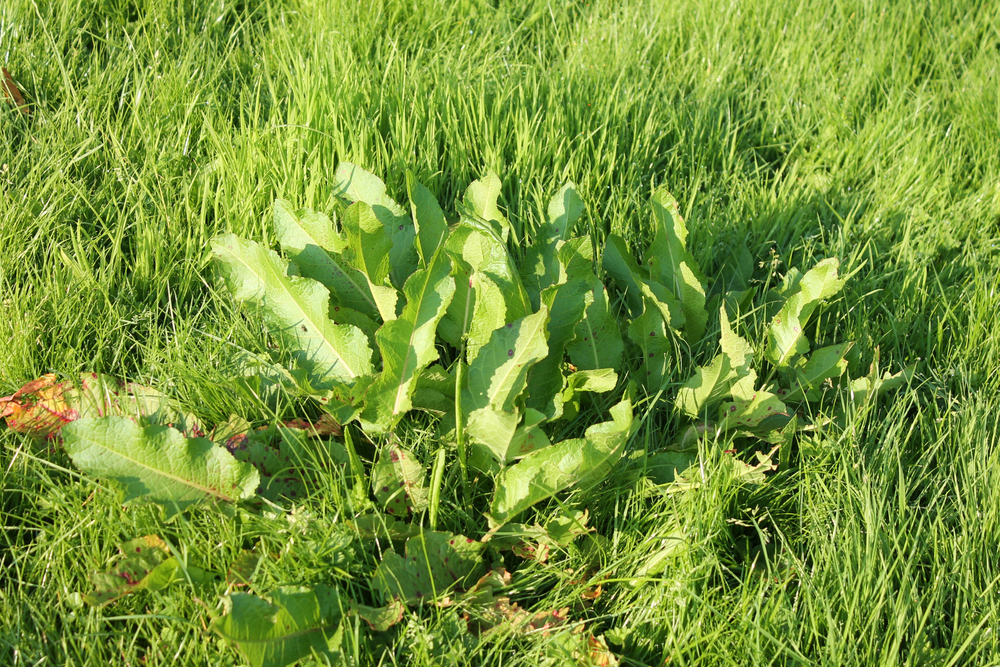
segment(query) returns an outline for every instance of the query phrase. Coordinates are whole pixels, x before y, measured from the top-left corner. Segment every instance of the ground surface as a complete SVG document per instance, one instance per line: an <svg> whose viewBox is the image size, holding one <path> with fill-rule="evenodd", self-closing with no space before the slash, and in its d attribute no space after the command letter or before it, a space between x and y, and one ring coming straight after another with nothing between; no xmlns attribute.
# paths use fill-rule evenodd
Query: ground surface
<svg viewBox="0 0 1000 667"><path fill-rule="evenodd" d="M41 374L98 371L156 385L213 424L235 413L262 420L260 408L228 387L232 346L260 348L262 331L220 291L212 272L208 239L225 230L270 243L270 209L276 196L324 210L332 204L328 174L344 159L378 173L401 200L409 167L449 211L468 183L492 168L505 183L499 201L517 230L531 230L541 206L566 178L577 183L588 209L579 229L615 231L641 244L652 185L667 184L680 201L691 231L690 248L709 273L736 241L778 272L836 255L854 276L824 316L824 337L856 341L861 366L878 350L888 369L916 364L914 381L795 459L797 464L750 491L724 478L679 498L620 477L589 497L592 522L610 541L605 589L582 618L625 664L985 665L1000 662L1000 200L1000 15L984 2L902 3L677 2L501 3L444 1L367 3L12 0L0 4L0 56L34 110L28 116L0 102L0 396ZM346 507L321 489L307 506L317 519L305 535L294 535L282 516L250 523L203 511L167 525L152 508L122 509L117 494L5 430L0 433L0 661L4 664L239 664L241 657L202 627L224 588L140 593L103 610L80 605L90 572L104 569L125 539L156 532L218 570L259 539L281 555L262 570L260 588L359 576L372 558L339 527ZM355 627L353 652L361 664L541 664L551 641L540 635L472 640L445 610L417 610L386 634ZM535 610L571 606L581 593L563 570L574 565L571 553L520 567L513 598ZM688 548L657 576L622 585L677 526L688 536ZM647 429L636 438L651 447L676 435Z"/></svg>

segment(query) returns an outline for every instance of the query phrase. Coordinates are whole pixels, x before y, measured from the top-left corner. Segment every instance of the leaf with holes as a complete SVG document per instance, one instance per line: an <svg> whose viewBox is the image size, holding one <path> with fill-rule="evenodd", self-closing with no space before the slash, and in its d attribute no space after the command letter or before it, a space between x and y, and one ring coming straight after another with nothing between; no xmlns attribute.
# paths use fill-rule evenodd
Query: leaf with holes
<svg viewBox="0 0 1000 667"><path fill-rule="evenodd" d="M81 419L63 428L64 446L74 463L88 474L115 481L125 490L125 502L142 499L163 505L168 517L196 503L209 500L233 502L251 496L259 484L259 475L251 465L236 460L228 451L203 438L187 439L177 430L164 426L141 426L124 417L108 417L96 419Z"/></svg>

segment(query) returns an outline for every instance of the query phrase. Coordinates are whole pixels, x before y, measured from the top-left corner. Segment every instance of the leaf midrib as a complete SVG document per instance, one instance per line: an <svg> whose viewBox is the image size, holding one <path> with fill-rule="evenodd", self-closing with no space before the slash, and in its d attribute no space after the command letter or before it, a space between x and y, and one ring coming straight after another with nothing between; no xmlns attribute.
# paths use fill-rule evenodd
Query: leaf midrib
<svg viewBox="0 0 1000 667"><path fill-rule="evenodd" d="M359 284L352 280L350 276L337 262L334 258L330 256L320 241L304 226L298 223L298 218L295 218L295 224L303 232L305 236L324 252L324 255L329 258L329 262L335 269L352 287L355 292L367 303L378 312L377 306L373 298L369 298Z"/></svg>
<svg viewBox="0 0 1000 667"><path fill-rule="evenodd" d="M224 494L209 487L204 487L190 480L153 467L140 461L98 441L82 434L77 434L79 439L110 453L118 456L122 459L139 467L153 472L161 476L175 481L211 496L228 501L235 502L236 498L231 497ZM144 429L142 434L145 435Z"/></svg>
<svg viewBox="0 0 1000 667"><path fill-rule="evenodd" d="M305 321L309 322L319 334L320 339L324 346L328 348L348 372L353 379L359 375L345 360L326 336L323 325L318 325L308 314L303 306L300 298L290 287L287 277L276 271L272 262L260 246L256 246L256 250L265 256L261 267L266 271L269 267L276 276L278 284L282 286L282 290L291 297L292 301L302 315ZM258 274L238 253L230 251L231 255L251 272L261 278L267 289L267 275ZM332 324L328 318L324 324Z"/></svg>

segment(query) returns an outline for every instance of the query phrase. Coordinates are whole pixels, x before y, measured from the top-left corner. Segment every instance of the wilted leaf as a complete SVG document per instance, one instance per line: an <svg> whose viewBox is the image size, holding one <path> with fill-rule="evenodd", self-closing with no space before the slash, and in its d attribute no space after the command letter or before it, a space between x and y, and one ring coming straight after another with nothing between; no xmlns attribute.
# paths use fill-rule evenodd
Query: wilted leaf
<svg viewBox="0 0 1000 667"><path fill-rule="evenodd" d="M289 586L280 588L272 592L269 600L247 593L234 593L222 599L226 613L212 622L210 628L240 650L253 667L284 667L312 654L329 655L339 649L341 638L340 624L344 611L340 598L335 590L320 585L313 589Z"/></svg>
<svg viewBox="0 0 1000 667"><path fill-rule="evenodd" d="M232 502L249 497L257 488L259 476L251 465L237 461L228 451L203 438L187 439L175 429L163 426L142 427L124 417L108 417L96 419L81 419L63 428L64 447L76 465L88 474L115 481L124 488L126 503L139 498L162 504L169 516L195 503L206 500L220 500Z"/></svg>
<svg viewBox="0 0 1000 667"><path fill-rule="evenodd" d="M839 262L836 258L830 258L822 261L801 277L795 289L772 321L768 329L768 345L764 356L773 364L779 367L787 366L793 357L809 352L809 343L804 334L804 329L817 306L824 300L838 293L846 281L837 278Z"/></svg>
<svg viewBox="0 0 1000 667"><path fill-rule="evenodd" d="M280 340L309 374L311 380L317 387L326 388L336 383L353 383L357 378L372 373L372 353L365 334L355 326L336 325L328 319L329 292L322 284L310 279L288 275L288 263L257 244L227 233L212 240L212 247L219 261L228 288L236 300L253 303L259 307L269 325L270 333Z"/></svg>
<svg viewBox="0 0 1000 667"><path fill-rule="evenodd" d="M2 85L5 96L9 102L24 114L30 115L31 110L26 103L10 72L5 68L0 68L0 72L2 72Z"/></svg>
<svg viewBox="0 0 1000 667"><path fill-rule="evenodd" d="M450 533L426 531L407 540L404 558L393 552L387 553L375 572L372 582L373 588L380 591L386 599L399 598L407 602L431 601L456 588L463 589L481 575L485 569L480 556L485 545L472 539Z"/></svg>

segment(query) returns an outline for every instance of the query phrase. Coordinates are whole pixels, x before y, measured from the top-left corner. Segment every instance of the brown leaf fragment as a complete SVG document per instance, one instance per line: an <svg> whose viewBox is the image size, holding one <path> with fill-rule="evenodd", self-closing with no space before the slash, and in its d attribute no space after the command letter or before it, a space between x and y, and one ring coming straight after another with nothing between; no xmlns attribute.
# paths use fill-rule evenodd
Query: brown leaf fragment
<svg viewBox="0 0 1000 667"><path fill-rule="evenodd" d="M2 80L0 84L9 103L13 104L18 110L27 115L30 115L31 111L15 83L11 74L6 68L2 68Z"/></svg>

